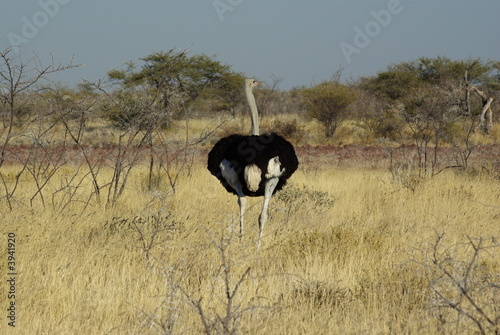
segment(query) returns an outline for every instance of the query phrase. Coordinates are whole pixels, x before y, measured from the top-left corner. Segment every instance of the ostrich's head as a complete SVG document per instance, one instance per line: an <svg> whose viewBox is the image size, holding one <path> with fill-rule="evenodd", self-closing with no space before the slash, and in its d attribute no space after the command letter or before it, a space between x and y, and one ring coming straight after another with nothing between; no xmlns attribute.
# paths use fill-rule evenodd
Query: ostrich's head
<svg viewBox="0 0 500 335"><path fill-rule="evenodd" d="M254 79L246 79L245 82L245 87L247 87L251 89L252 89L257 86L261 84Z"/></svg>

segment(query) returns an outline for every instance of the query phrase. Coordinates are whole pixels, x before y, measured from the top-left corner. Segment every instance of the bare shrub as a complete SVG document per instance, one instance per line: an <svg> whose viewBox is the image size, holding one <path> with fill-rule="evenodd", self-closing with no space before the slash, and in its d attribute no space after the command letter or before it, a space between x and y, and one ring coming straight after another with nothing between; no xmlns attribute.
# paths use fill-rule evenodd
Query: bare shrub
<svg viewBox="0 0 500 335"><path fill-rule="evenodd" d="M195 327L205 334L241 334L241 320L244 314L257 308L264 308L241 297L241 291L250 278L251 268L248 264L248 260L237 244L237 234L230 232L219 237L212 232L207 230L211 242L206 245L198 246L185 251L187 258L181 258L181 262L168 262L157 254L149 258L148 263L152 269L161 271L165 277L167 288L164 301L151 313L145 312L146 318L141 327L152 326L161 334L179 333L176 320L194 314L199 320ZM217 259L217 264L207 264L206 259L214 251ZM199 286L208 285L209 289L203 291L212 293L205 295L201 295ZM186 278L195 278L197 285L187 285ZM149 239L140 234L142 244ZM187 327L182 331L188 331Z"/></svg>
<svg viewBox="0 0 500 335"><path fill-rule="evenodd" d="M128 223L128 227L137 234L137 240L139 241L140 247L146 259L149 259L151 253L156 246L166 243L166 241L173 239L176 233L183 230L183 226L181 223L174 220L172 213L169 213L165 215L153 215L146 217L136 217L131 220L124 219ZM118 220L118 222L123 222L123 218L122 220ZM114 226L112 222L110 226Z"/></svg>
<svg viewBox="0 0 500 335"><path fill-rule="evenodd" d="M41 83L52 74L76 67L71 63L64 65L53 61L48 65L43 65L36 54L28 61L23 61L23 55L15 52L10 47L0 52L0 99L2 106L0 132L0 168L8 158L19 161L24 167L10 184L0 171L0 177L5 193L4 197L12 211L12 203L21 175L26 172L30 174L36 186L36 191L30 199L31 205L37 196L45 207L45 199L43 191L57 171L64 163L62 156L63 151L56 148L51 148L50 130L56 125L52 122L45 124L43 119L44 113L32 116L28 112L30 99L37 92L41 90ZM28 137L35 148L28 157L20 159L10 150L11 141L24 136ZM16 122L20 130L16 132ZM44 128L37 127L40 123ZM31 116L32 120L28 120Z"/></svg>
<svg viewBox="0 0 500 335"><path fill-rule="evenodd" d="M465 243L447 244L443 234L439 234L432 245L422 265L428 279L430 294L429 304L442 328L443 332L477 332L481 334L500 334L500 266L497 255L500 248L500 244L496 238L487 239L481 238L476 239L469 237Z"/></svg>

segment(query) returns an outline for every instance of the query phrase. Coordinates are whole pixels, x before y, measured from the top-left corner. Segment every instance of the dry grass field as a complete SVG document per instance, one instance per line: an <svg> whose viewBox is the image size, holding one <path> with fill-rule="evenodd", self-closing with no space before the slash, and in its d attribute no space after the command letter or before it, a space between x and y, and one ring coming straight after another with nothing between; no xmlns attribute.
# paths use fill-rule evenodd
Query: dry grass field
<svg viewBox="0 0 500 335"><path fill-rule="evenodd" d="M173 193L165 176L158 174L152 191L145 187L148 173L147 164L137 166L130 175L123 195L112 205L87 198L92 187L90 177L70 164L59 169L44 189L45 195L43 204L35 184L20 179L15 202L0 202L1 253L0 258L1 333L6 334L446 334L469 333L498 334L500 330L500 181L497 172L481 170L466 171L446 170L431 178L418 179L362 164L358 167L343 168L330 164L316 164L314 157L299 157L302 163L286 188L271 200L270 215L261 250L256 252L257 220L262 198L250 198L245 235L240 239L237 202L205 168L205 156L201 149L188 173L179 176ZM8 237L15 233L16 299L8 299ZM70 190L59 188L72 176L79 176L81 181L69 202ZM11 300L15 300L16 316L15 328L8 325L7 309ZM13 181L21 166L7 164L1 173ZM113 171L102 168L99 179L109 179Z"/></svg>

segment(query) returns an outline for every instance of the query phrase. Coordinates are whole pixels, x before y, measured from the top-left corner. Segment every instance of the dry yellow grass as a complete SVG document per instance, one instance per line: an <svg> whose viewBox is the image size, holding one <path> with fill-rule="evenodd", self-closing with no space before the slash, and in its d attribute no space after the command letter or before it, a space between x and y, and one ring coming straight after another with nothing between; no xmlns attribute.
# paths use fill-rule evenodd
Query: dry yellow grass
<svg viewBox="0 0 500 335"><path fill-rule="evenodd" d="M7 272L5 247L8 233L16 233L17 290L16 295L17 320L15 330L7 325L5 316L0 327L2 333L33 334L177 334L215 333L268 334L433 334L453 332L457 324L451 311L436 308L436 295L432 290L432 274L440 274L431 263L437 237L444 234L442 246L456 249L451 259L469 259L471 250L467 237L489 241L499 238L500 198L500 181L489 175L462 175L448 171L408 189L383 170L311 169L303 165L290 180L292 184L271 201L271 217L266 228L263 250L256 252L257 220L262 198L250 199L245 234L241 240L237 234L238 222L236 197L228 194L200 163L196 163L190 176L182 176L174 195L165 186L153 192L144 191L145 171L135 170L122 199L112 208L92 202L82 214L83 205L76 201L60 212L35 200L31 208L28 199L37 190L28 183L22 183L12 210L2 201L0 212L2 247L0 271L4 279ZM500 268L498 247L480 260L481 273L498 275ZM6 283L3 279L0 288L2 311L7 308ZM470 326L467 331L476 331L475 326L462 317L460 325ZM16 167L4 168L4 174L14 174ZM492 297L488 302L496 304L498 318L498 298ZM493 288L484 286L484 294L491 294ZM484 306L486 313L496 313ZM446 316L448 323L439 322Z"/></svg>

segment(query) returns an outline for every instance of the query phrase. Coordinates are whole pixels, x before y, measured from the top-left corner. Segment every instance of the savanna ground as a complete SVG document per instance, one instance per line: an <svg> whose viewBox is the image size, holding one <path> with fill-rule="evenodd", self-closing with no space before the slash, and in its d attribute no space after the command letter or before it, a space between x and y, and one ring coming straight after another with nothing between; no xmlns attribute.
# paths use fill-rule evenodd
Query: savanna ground
<svg viewBox="0 0 500 335"><path fill-rule="evenodd" d="M106 185L117 171L112 164L102 165L94 181L83 161L83 154L76 148L58 169L37 172L34 165L25 165L31 170L20 178L14 197L0 203L1 251L0 272L3 278L0 288L3 333L32 334L444 334L470 333L498 334L500 330L500 187L498 137L473 152L468 169L446 168L431 176L421 176L412 171L390 167L391 148L365 147L357 140L347 140L349 131L340 129L337 143L317 147L306 128L310 145L297 145L300 166L287 187L273 198L261 251L256 251L257 219L263 199L250 197L245 234L240 240L237 202L205 168L206 154L210 147L210 139L196 148L179 169L180 173L165 174L160 168L149 178L149 159L142 157L131 172L121 196L111 203L106 200ZM8 326L7 241L9 233L15 234L16 290L16 328ZM3 186L11 187L23 166L12 163L2 166ZM95 143L110 141L105 131L89 135ZM100 202L93 191L93 182L103 184ZM107 148L102 146L85 152L95 154ZM19 143L18 158L28 148Z"/></svg>

